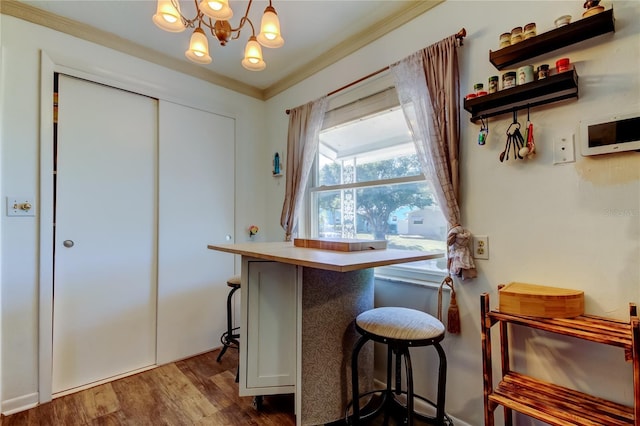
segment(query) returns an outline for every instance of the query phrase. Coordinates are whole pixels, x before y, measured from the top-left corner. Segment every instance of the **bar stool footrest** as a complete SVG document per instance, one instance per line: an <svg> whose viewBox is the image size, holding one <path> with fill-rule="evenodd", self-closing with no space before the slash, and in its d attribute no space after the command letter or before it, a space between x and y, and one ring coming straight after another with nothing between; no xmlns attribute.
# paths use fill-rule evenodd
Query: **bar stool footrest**
<svg viewBox="0 0 640 426"><path fill-rule="evenodd" d="M238 348L239 344L239 343L237 339L241 338L239 333L233 333L238 330L239 330L239 327L237 327L232 329L232 333L230 336L228 331L226 331L221 335L220 340L221 344L225 346L230 347Z"/></svg>
<svg viewBox="0 0 640 426"><path fill-rule="evenodd" d="M374 394L380 394L381 401L370 400L361 410L366 412L360 415L360 421L366 424L367 421L376 417L384 410L388 410L389 415L396 418L403 415L402 419L406 424L406 414L407 406L395 397L399 394L394 390L390 391L386 389L377 389L360 394L359 399L367 397ZM430 416L414 410L414 419L424 422L431 425L437 425L435 416ZM353 401L347 405L345 416L345 424L352 425L350 411ZM432 401L420 395L414 394L414 397L428 404L434 408L438 406ZM450 417L445 413L443 426L455 426ZM373 403L377 405L373 411L369 411L369 407ZM407 391L400 391L400 395L407 395Z"/></svg>

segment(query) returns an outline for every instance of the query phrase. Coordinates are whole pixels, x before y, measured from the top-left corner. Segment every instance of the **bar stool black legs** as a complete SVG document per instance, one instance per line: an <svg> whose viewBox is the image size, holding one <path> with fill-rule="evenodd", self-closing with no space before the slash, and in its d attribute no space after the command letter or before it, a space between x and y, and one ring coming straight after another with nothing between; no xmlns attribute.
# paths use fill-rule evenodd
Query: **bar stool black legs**
<svg viewBox="0 0 640 426"><path fill-rule="evenodd" d="M387 424L388 416L392 414L402 415L407 426L413 426L417 420L436 425L452 425L451 419L445 414L446 378L447 365L445 353L439 342L444 339L444 326L435 318L423 312L402 308L376 308L360 314L356 320L356 328L362 335L354 347L352 355L352 414L349 419L351 425L358 425L378 415L384 410L384 424ZM358 359L362 347L369 341L387 344L387 366L386 389L370 391L362 394L359 393ZM409 347L434 346L439 358L437 394L436 403L414 393L413 372ZM369 409L364 413L360 406L360 399L365 396L380 393L380 399L373 410ZM414 406L414 399L418 399L435 408L435 416L417 413ZM403 359L405 368L406 390L402 390L402 363ZM406 402L402 402L396 397L406 394ZM391 373L395 367L395 374Z"/></svg>
<svg viewBox="0 0 640 426"><path fill-rule="evenodd" d="M220 362L223 356L226 352L228 348L239 349L239 342L237 339L241 336L237 331L240 327L233 327L233 311L232 306L234 293L241 287L241 283L240 276L234 276L227 281L227 285L231 288L227 298L227 329L221 336L220 341L222 344L222 348L217 358L217 362ZM236 376L236 382L238 382L239 376L239 367Z"/></svg>

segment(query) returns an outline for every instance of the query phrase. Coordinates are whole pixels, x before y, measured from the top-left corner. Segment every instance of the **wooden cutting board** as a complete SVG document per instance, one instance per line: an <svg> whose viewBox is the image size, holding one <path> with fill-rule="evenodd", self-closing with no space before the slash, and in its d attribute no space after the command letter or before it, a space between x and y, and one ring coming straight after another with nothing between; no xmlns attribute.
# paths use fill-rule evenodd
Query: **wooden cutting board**
<svg viewBox="0 0 640 426"><path fill-rule="evenodd" d="M499 288L499 311L510 314L548 318L569 318L578 316L584 314L584 292L577 290L513 282Z"/></svg>
<svg viewBox="0 0 640 426"><path fill-rule="evenodd" d="M387 240L369 240L357 239L313 238L310 239L296 238L294 240L294 246L299 247L312 248L347 252L356 251L374 250L381 249L386 249L387 245Z"/></svg>

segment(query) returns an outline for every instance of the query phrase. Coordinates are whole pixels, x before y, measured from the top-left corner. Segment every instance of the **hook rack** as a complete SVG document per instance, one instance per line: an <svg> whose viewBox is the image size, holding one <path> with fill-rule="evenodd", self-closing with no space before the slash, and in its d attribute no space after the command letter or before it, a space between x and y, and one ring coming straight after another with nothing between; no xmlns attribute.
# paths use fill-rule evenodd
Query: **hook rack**
<svg viewBox="0 0 640 426"><path fill-rule="evenodd" d="M557 102L568 99L579 97L578 88L578 76L575 70L571 70L547 77L547 78L490 94L464 101L464 109L472 114L471 121L475 123L479 122L481 117L485 119L491 117L519 110Z"/></svg>

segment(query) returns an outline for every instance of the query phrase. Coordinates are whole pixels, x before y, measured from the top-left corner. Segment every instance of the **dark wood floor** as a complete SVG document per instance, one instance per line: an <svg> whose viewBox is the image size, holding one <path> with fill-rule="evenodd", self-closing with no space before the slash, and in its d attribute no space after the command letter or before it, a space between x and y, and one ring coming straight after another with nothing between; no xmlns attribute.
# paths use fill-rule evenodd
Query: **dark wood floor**
<svg viewBox="0 0 640 426"><path fill-rule="evenodd" d="M235 381L237 362L237 351L228 350L220 363L216 362L218 351L210 352L62 397L32 409L1 418L0 425L5 426L73 426L77 425L178 426L252 425L279 426L295 425L293 395L265 397L260 412L253 407L253 397L238 397L238 385Z"/></svg>

